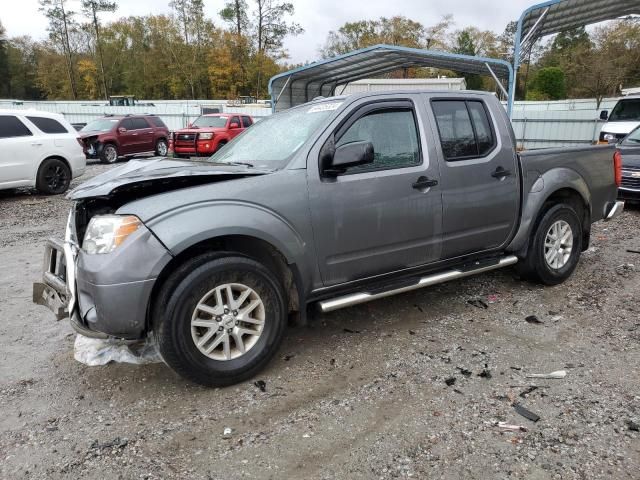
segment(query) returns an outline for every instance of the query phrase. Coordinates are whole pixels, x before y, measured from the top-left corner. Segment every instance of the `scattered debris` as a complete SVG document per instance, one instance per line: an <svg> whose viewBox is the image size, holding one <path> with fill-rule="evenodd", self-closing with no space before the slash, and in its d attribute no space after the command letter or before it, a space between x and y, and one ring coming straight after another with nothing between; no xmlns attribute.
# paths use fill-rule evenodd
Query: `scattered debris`
<svg viewBox="0 0 640 480"><path fill-rule="evenodd" d="M454 377L450 377L446 379L445 378L445 382L447 386L451 386L455 384L456 382L456 378Z"/></svg>
<svg viewBox="0 0 640 480"><path fill-rule="evenodd" d="M348 328L343 328L343 331L346 333L350 333L357 334L361 332L358 330L352 330Z"/></svg>
<svg viewBox="0 0 640 480"><path fill-rule="evenodd" d="M466 369L461 367L456 367L460 372L463 376L468 377L469 377L472 375L472 371Z"/></svg>
<svg viewBox="0 0 640 480"><path fill-rule="evenodd" d="M416 304L416 305L413 306L417 309L418 309L418 310L420 313L424 313L424 311L421 306Z"/></svg>
<svg viewBox="0 0 640 480"><path fill-rule="evenodd" d="M415 335L416 333L415 331L411 330L410 330L407 332L411 335Z"/></svg>
<svg viewBox="0 0 640 480"><path fill-rule="evenodd" d="M635 265L633 264L627 263L617 266L615 269L616 273L624 277L627 277L632 274L635 270Z"/></svg>
<svg viewBox="0 0 640 480"><path fill-rule="evenodd" d="M459 394L463 394L463 392L458 389L453 389L454 392Z"/></svg>
<svg viewBox="0 0 640 480"><path fill-rule="evenodd" d="M545 323L540 320L539 320L537 316L533 315L529 315L531 316L527 316L525 319L526 322L532 324L543 324Z"/></svg>
<svg viewBox="0 0 640 480"><path fill-rule="evenodd" d="M498 300L498 295L492 294L487 297L489 304L496 303Z"/></svg>
<svg viewBox="0 0 640 480"><path fill-rule="evenodd" d="M518 395L522 398L526 398L526 396L539 388L538 386L532 385L530 386Z"/></svg>
<svg viewBox="0 0 640 480"><path fill-rule="evenodd" d="M629 253L640 254L640 250L632 249L627 249L626 251Z"/></svg>
<svg viewBox="0 0 640 480"><path fill-rule="evenodd" d="M640 424L637 423L631 420L627 420L626 423L627 426L630 431L634 431L639 432L640 430Z"/></svg>
<svg viewBox="0 0 640 480"><path fill-rule="evenodd" d="M232 436L233 430L229 427L225 427L223 431L223 435L222 438L225 439L230 439Z"/></svg>
<svg viewBox="0 0 640 480"><path fill-rule="evenodd" d="M295 357L295 354L287 354L289 355L285 355L283 358L284 361L288 361Z"/></svg>
<svg viewBox="0 0 640 480"><path fill-rule="evenodd" d="M523 426L517 425L508 424L505 422L498 422L497 425L499 428L511 431L527 432L527 428Z"/></svg>
<svg viewBox="0 0 640 480"><path fill-rule="evenodd" d="M467 301L467 303L477 308L488 309L489 307L487 303L480 299L472 299Z"/></svg>
<svg viewBox="0 0 640 480"><path fill-rule="evenodd" d="M262 380L258 380L254 382L254 384L255 386L260 389L261 392L265 392L266 390L266 382Z"/></svg>
<svg viewBox="0 0 640 480"><path fill-rule="evenodd" d="M336 362L335 358L332 358L330 361L330 365L333 366L335 366Z"/></svg>
<svg viewBox="0 0 640 480"><path fill-rule="evenodd" d="M485 368L478 374L479 377L488 379L492 378L492 375L489 369L487 364L485 364Z"/></svg>
<svg viewBox="0 0 640 480"><path fill-rule="evenodd" d="M128 444L128 439L124 438L116 437L114 439L101 444L96 440L93 441L89 448L92 450L102 450L110 448L125 448Z"/></svg>
<svg viewBox="0 0 640 480"><path fill-rule="evenodd" d="M517 413L525 418L529 419L530 420L535 423L536 422L540 419L540 416L530 411L518 403L515 403L513 406L516 412Z"/></svg>
<svg viewBox="0 0 640 480"><path fill-rule="evenodd" d="M565 378L567 374L565 370L558 370L560 371L555 371L550 373L542 374L528 374L527 373L526 378L530 378L551 379L560 379Z"/></svg>

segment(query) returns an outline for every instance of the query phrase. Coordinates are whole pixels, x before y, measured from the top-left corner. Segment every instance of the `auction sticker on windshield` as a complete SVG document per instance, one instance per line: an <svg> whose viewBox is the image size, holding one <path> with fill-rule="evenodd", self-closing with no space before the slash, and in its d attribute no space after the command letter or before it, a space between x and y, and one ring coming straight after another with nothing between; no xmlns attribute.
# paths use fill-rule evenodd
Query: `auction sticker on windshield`
<svg viewBox="0 0 640 480"><path fill-rule="evenodd" d="M333 111L337 109L341 104L343 102L335 102L333 103L325 103L313 106L306 112L309 113L314 113L328 111Z"/></svg>

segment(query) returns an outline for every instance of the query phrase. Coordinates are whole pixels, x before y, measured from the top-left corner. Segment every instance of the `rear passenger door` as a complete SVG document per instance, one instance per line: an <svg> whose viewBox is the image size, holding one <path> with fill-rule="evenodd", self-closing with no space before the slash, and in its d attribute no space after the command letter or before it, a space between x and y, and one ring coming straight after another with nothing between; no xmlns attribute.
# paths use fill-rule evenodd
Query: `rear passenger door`
<svg viewBox="0 0 640 480"><path fill-rule="evenodd" d="M33 136L32 132L21 119L14 115L0 115L0 185L8 187L17 182L22 182L33 179L33 175L34 167L39 159L39 149L42 145L41 140Z"/></svg>
<svg viewBox="0 0 640 480"><path fill-rule="evenodd" d="M131 119L134 131L134 135L136 138L135 145L136 145L134 153L140 153L149 152L155 149L153 130L145 118L140 117Z"/></svg>
<svg viewBox="0 0 640 480"><path fill-rule="evenodd" d="M440 172L443 207L443 259L497 249L507 242L517 225L520 205L517 158L503 117L497 112L493 115L483 96L472 96L445 98L432 97L429 101L434 118L441 164Z"/></svg>
<svg viewBox="0 0 640 480"><path fill-rule="evenodd" d="M245 129L249 127L253 124L252 119L248 116L242 116L242 124Z"/></svg>

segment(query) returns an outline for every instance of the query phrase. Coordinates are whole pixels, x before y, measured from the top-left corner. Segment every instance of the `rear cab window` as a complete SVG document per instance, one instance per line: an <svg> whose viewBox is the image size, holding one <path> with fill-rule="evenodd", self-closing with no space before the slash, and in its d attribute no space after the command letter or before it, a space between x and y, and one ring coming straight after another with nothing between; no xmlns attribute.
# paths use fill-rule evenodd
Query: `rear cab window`
<svg viewBox="0 0 640 480"><path fill-rule="evenodd" d="M496 148L496 137L485 103L479 100L444 100L434 99L431 103L436 120L443 154L446 161L453 161L484 157Z"/></svg>
<svg viewBox="0 0 640 480"><path fill-rule="evenodd" d="M26 118L31 122L41 131L46 134L53 134L70 133L61 123L54 119L45 117L27 116Z"/></svg>
<svg viewBox="0 0 640 480"><path fill-rule="evenodd" d="M242 116L243 127L246 128L247 128L253 124L253 123L250 117L246 116Z"/></svg>
<svg viewBox="0 0 640 480"><path fill-rule="evenodd" d="M29 136L33 135L30 129L19 119L13 115L0 115L0 139L5 138L12 138Z"/></svg>

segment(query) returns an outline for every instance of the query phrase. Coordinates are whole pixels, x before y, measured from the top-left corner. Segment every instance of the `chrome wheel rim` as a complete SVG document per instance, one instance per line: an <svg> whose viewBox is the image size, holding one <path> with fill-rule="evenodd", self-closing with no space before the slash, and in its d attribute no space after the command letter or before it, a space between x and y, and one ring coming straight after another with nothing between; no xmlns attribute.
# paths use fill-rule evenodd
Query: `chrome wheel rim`
<svg viewBox="0 0 640 480"><path fill-rule="evenodd" d="M194 309L191 320L191 333L194 343L200 352L209 358L220 361L226 361L235 359L243 355L255 346L263 331L266 317L264 303L258 294L248 286L237 283L230 283L218 286L203 296Z"/></svg>
<svg viewBox="0 0 640 480"><path fill-rule="evenodd" d="M570 225L565 220L559 220L551 225L545 237L544 252L546 262L549 267L556 270L563 268L567 264L572 253L573 245L573 233Z"/></svg>
<svg viewBox="0 0 640 480"><path fill-rule="evenodd" d="M167 144L163 141L159 141L157 146L158 154L161 156L165 156L167 153L167 149L168 151Z"/></svg>
<svg viewBox="0 0 640 480"><path fill-rule="evenodd" d="M111 163L115 162L117 159L117 153L116 149L112 146L107 146L105 149L105 157L108 162Z"/></svg>

